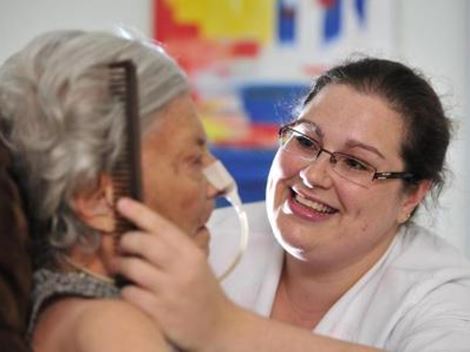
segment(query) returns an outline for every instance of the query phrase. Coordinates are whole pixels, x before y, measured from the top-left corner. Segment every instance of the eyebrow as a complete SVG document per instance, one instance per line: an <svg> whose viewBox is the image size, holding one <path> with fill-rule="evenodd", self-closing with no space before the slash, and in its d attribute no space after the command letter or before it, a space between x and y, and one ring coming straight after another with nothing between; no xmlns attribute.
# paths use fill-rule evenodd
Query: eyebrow
<svg viewBox="0 0 470 352"><path fill-rule="evenodd" d="M379 156L380 158L385 159L385 156L376 148L372 146L353 139L346 141L346 147L350 148L354 148L358 147L369 151ZM311 125L313 127L313 131L321 138L323 139L324 137L324 133L321 128L321 127L314 123L313 121L307 120L303 118L299 118L295 123Z"/></svg>
<svg viewBox="0 0 470 352"><path fill-rule="evenodd" d="M356 140L349 140L346 142L346 146L349 148L353 148L358 147L369 151L377 155L382 159L385 159L385 156L376 148L370 145L366 144L363 143Z"/></svg>
<svg viewBox="0 0 470 352"><path fill-rule="evenodd" d="M295 122L295 124L304 124L311 125L312 127L313 132L314 132L322 139L324 138L324 134L320 126L319 126L312 121L308 120L304 118L298 118Z"/></svg>

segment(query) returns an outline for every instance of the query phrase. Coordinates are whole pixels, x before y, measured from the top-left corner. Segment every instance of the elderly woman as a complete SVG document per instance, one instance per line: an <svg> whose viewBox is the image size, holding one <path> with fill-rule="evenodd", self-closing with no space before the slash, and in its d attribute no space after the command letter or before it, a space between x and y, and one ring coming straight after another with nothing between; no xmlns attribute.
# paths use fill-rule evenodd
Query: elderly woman
<svg viewBox="0 0 470 352"><path fill-rule="evenodd" d="M169 264L155 255L151 256L141 249L162 242L158 237L136 238L125 235L121 242L122 248L143 257L139 266L153 265L154 270L138 277L138 265L122 258L119 269L134 279L138 286L131 286L124 291L125 298L154 317L173 340L182 346L195 351L348 351L388 350L393 351L470 351L470 264L460 253L434 234L412 222L413 215L428 193L438 195L443 183L444 162L450 135L450 123L434 90L420 75L400 63L380 59L366 58L332 68L318 78L304 102L300 116L279 130L280 146L271 167L267 188L266 207L255 204L249 208L253 230L250 245L239 267L224 283L225 293L239 305L231 304L221 291L207 266L201 260L192 280L182 275L178 278L178 266L187 266L192 257L189 250L185 251L185 259ZM229 253L232 223L223 219L226 214L213 221L225 235L216 236L211 253L216 272ZM152 213L138 212L139 206L135 204L123 210L129 217L141 222L153 218ZM191 245L183 236L173 234L172 240ZM191 301L184 297L191 291Z"/></svg>
<svg viewBox="0 0 470 352"><path fill-rule="evenodd" d="M113 261L116 243L113 168L124 149L125 119L116 107L118 103L110 90L110 64L122 60L132 60L137 68L141 135L142 178L145 210L158 212L196 243L203 258L207 249L208 233L205 224L213 208L213 200L217 192L205 178L204 169L215 160L206 147L206 137L190 96L186 78L175 62L153 43L99 32L57 31L39 36L23 49L7 60L0 70L0 108L2 134L14 156L14 167L23 184L35 245L36 267L30 330L34 351L164 351L169 349L158 326L142 312L123 300L116 299L120 292L114 284Z"/></svg>

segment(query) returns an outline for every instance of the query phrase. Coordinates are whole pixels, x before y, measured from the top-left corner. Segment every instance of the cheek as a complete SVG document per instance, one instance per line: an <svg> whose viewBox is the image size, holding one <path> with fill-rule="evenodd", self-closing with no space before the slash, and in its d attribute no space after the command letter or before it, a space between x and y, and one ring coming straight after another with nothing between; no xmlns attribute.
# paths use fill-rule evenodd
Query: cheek
<svg viewBox="0 0 470 352"><path fill-rule="evenodd" d="M275 157L274 162L276 166L277 173L279 178L289 178L293 176L298 175L302 169L304 163L288 154L280 152L278 152Z"/></svg>
<svg viewBox="0 0 470 352"><path fill-rule="evenodd" d="M301 170L300 163L296 161L284 153L278 151L273 160L268 177L267 190L268 193L273 192L276 186L277 186L278 182L298 175Z"/></svg>
<svg viewBox="0 0 470 352"><path fill-rule="evenodd" d="M354 200L352 197L348 198L349 202L348 203L352 212L357 219L360 219L360 231L364 233L370 231L393 226L400 207L400 202L396 190L392 190L389 188L382 190L374 189L368 190L372 193L362 197L358 197Z"/></svg>
<svg viewBox="0 0 470 352"><path fill-rule="evenodd" d="M182 178L180 184L173 190L174 200L172 208L174 209L175 215L180 223L185 223L189 227L200 225L201 219L207 209L209 203L206 196L207 190L207 185L203 182L198 182L195 180Z"/></svg>
<svg viewBox="0 0 470 352"><path fill-rule="evenodd" d="M281 153L278 151L274 158L269 172L266 189L266 201L270 206L274 206L275 199L279 198L280 188L282 188L282 180L286 178L286 162Z"/></svg>

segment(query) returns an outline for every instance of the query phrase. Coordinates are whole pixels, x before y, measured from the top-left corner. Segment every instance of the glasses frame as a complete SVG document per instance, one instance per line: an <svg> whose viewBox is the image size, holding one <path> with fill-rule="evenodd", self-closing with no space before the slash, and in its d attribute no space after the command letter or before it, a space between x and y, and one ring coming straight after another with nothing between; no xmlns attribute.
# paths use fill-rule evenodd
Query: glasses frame
<svg viewBox="0 0 470 352"><path fill-rule="evenodd" d="M408 182L412 183L417 181L416 176L412 173L408 172L388 171L384 171L380 172L373 166L350 155L338 152L332 152L325 149L318 142L307 135L293 128L295 125L295 123L281 126L278 132L279 140L282 141L282 135L288 130L300 135L307 139L309 141L316 145L319 145L319 149L317 154L313 160L317 160L323 151L329 155L330 155L329 163L334 163L336 159L335 156L339 154L347 156L364 164L371 168L374 172L371 181L377 180L381 181L391 179L402 179ZM284 145L280 142L282 149Z"/></svg>

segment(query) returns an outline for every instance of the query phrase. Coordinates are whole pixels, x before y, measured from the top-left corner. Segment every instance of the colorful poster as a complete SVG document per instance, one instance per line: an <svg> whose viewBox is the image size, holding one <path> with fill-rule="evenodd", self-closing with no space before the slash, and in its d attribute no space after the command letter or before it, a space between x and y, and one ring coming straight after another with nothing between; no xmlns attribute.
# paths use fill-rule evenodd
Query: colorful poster
<svg viewBox="0 0 470 352"><path fill-rule="evenodd" d="M221 158L238 181L242 199L247 202L264 199L265 184L269 166L277 146L277 131L280 125L295 117L302 97L308 89L314 77L323 71L330 65L358 51L378 55L389 55L394 52L393 0L370 1L365 0L154 0L154 28L155 36L179 62L188 73L194 88L194 96L211 142L214 153Z"/></svg>

